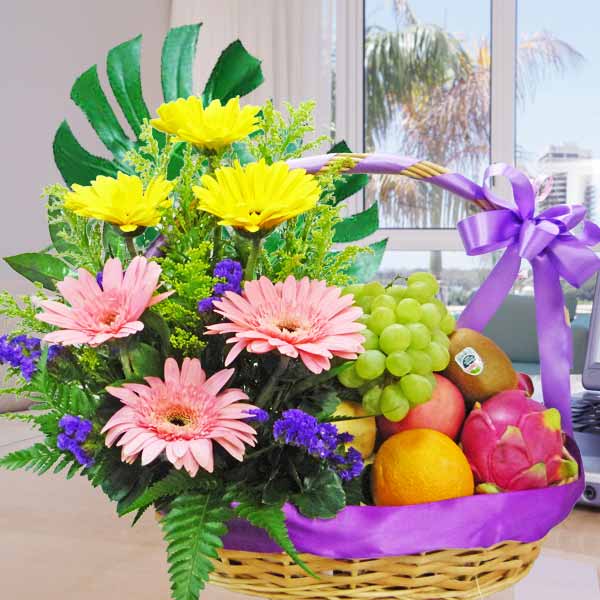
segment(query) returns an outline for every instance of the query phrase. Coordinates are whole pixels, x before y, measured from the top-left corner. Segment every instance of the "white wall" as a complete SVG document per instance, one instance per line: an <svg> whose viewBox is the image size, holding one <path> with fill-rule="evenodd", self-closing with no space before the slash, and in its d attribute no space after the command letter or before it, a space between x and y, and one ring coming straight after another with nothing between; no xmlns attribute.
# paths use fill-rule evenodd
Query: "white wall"
<svg viewBox="0 0 600 600"><path fill-rule="evenodd" d="M76 136L85 148L94 153L109 156L82 115L69 98L70 88L76 77L93 64L98 63L101 81L106 83L105 56L110 48L139 34L143 34L142 76L146 102L151 112L160 104L160 56L162 41L169 25L171 0L10 0L2 3L2 16L0 20L0 205L0 256L38 250L49 243L44 205L39 196L45 185L61 181L52 158L52 139L59 124L66 116ZM2 262L0 268L0 289L23 292L29 289L25 281ZM111 93L107 83L105 89L110 100Z"/></svg>

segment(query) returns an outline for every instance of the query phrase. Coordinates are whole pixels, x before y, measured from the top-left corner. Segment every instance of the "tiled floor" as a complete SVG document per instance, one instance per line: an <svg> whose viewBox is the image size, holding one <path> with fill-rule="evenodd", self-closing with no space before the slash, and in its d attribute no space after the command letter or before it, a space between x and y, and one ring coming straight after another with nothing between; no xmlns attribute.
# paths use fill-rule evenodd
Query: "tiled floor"
<svg viewBox="0 0 600 600"><path fill-rule="evenodd" d="M164 552L159 530L151 516L147 516L132 530L127 519L117 519L112 508L99 491L91 489L85 480L77 478L67 483L62 476L45 476L41 478L29 473L0 471L0 600L169 600L169 593ZM598 600L600 596L600 513L577 508L569 519L552 533L530 575L513 589L493 596L493 600ZM0 420L0 454L31 444L31 432L21 423ZM210 587L202 597L208 600L243 600L244 597Z"/></svg>

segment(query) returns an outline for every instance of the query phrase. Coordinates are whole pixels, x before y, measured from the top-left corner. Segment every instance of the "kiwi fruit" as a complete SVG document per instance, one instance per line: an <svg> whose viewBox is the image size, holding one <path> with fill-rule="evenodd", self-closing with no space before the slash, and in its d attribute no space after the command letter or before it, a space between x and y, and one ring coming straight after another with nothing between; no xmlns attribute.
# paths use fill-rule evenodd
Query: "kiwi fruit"
<svg viewBox="0 0 600 600"><path fill-rule="evenodd" d="M451 334L449 350L450 356L450 362L443 374L459 388L468 404L472 405L476 402L482 403L498 393L506 390L519 388L517 375L508 356L497 344L483 334L468 328L460 328Z"/></svg>

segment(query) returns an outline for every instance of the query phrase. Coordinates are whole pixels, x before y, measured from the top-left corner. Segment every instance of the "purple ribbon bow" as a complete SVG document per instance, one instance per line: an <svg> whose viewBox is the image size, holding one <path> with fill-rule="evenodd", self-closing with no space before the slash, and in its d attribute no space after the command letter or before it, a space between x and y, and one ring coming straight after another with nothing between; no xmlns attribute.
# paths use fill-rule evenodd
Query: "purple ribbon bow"
<svg viewBox="0 0 600 600"><path fill-rule="evenodd" d="M486 280L473 297L459 319L459 326L481 331L494 315L510 291L519 274L521 259L529 260L533 274L542 387L545 405L558 408L563 416L565 430L571 434L570 411L570 370L572 362L572 335L564 314L564 298L560 282L561 277L577 289L600 268L600 260L590 248L600 242L600 227L585 219L586 208L581 205L557 205L535 215L535 191L528 177L512 166L497 162L486 169L482 190L485 197L496 208L475 214L458 223L458 229L468 255L474 256L505 248L505 252ZM500 175L507 177L512 187L514 199L507 200L494 195L488 187L488 178ZM581 232L576 234L571 231L582 222Z"/></svg>

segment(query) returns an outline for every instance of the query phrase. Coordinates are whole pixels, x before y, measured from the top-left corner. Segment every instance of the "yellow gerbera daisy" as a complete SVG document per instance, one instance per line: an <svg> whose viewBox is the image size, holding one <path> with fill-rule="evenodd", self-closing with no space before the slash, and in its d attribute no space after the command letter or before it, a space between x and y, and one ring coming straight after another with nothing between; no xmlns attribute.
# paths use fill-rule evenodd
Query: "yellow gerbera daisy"
<svg viewBox="0 0 600 600"><path fill-rule="evenodd" d="M231 98L224 107L219 100L213 100L205 109L201 99L195 96L191 96L186 99L180 98L175 101L163 104L156 110L160 118L151 120L152 126L161 131L176 135L180 140L189 142L195 146L214 150L218 150L246 137L258 129L258 119L257 114L260 110L259 106L248 105L240 108L239 97Z"/></svg>
<svg viewBox="0 0 600 600"><path fill-rule="evenodd" d="M141 226L154 226L159 223L161 215L160 209L170 207L172 202L168 197L173 188L174 184L163 177L158 177L152 180L144 191L140 177L128 175L119 172L116 178L98 176L89 186L73 185L72 190L65 196L65 207L81 216L106 221L118 226L123 232L131 232Z"/></svg>
<svg viewBox="0 0 600 600"><path fill-rule="evenodd" d="M254 233L260 230L267 231L287 220L307 211L315 206L320 196L321 190L315 177L306 173L304 169L290 169L286 162L277 162L269 166L263 160L242 167L237 160L232 167L223 167L215 170L215 177L205 174L201 179L202 186L194 186L193 190L199 202L198 208L221 218L218 223Z"/></svg>

